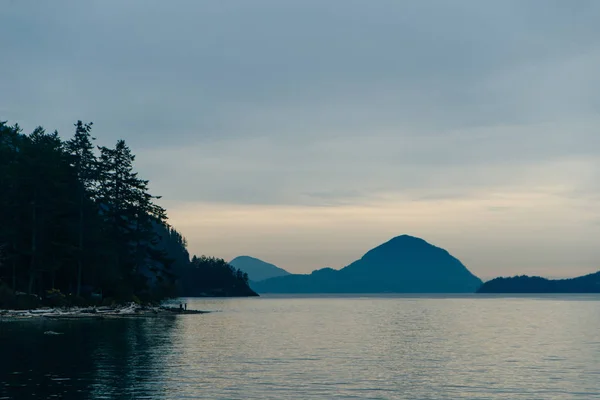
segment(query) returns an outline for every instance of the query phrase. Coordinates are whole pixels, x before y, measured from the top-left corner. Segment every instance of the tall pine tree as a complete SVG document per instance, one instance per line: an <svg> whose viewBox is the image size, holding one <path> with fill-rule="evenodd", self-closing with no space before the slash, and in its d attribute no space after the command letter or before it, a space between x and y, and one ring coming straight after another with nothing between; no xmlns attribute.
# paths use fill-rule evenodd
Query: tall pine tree
<svg viewBox="0 0 600 400"><path fill-rule="evenodd" d="M154 204L153 200L159 198L148 193L148 181L139 178L137 173L132 169L135 158L124 140L119 140L114 149L100 146L100 166L101 180L98 199L104 218L111 227L111 236L113 240L113 264L129 287L136 291L147 289L145 281L147 277L153 273L152 269L146 271L144 267L149 266L154 262L158 262L164 265L168 262L162 258L163 254L155 247L158 241L157 234L154 224L164 224L166 220L166 214L163 208Z"/></svg>
<svg viewBox="0 0 600 400"><path fill-rule="evenodd" d="M92 122L85 124L79 120L75 125L76 129L73 138L66 143L66 149L71 157L71 164L74 169L78 179L77 196L77 212L78 218L77 229L77 272L76 293L79 297L81 293L82 277L84 266L85 249L84 245L85 241L85 233L87 228L86 221L90 211L95 212L94 208L89 206L89 203L95 199L99 177L97 160L92 142L95 138L91 137Z"/></svg>

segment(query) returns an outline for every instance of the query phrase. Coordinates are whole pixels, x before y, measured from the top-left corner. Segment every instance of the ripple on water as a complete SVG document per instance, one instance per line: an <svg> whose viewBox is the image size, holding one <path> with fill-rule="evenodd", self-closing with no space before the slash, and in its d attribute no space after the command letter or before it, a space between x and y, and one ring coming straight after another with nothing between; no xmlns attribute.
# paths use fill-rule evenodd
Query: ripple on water
<svg viewBox="0 0 600 400"><path fill-rule="evenodd" d="M446 298L372 297L337 298L186 299L190 309L219 309L219 313L146 319L92 321L25 321L2 323L0 330L0 353L6 362L0 363L0 398L143 399L225 398L230 399L305 399L309 398L372 399L404 398L583 399L600 398L600 328L599 297L489 298ZM42 335L49 330L65 333L58 336Z"/></svg>

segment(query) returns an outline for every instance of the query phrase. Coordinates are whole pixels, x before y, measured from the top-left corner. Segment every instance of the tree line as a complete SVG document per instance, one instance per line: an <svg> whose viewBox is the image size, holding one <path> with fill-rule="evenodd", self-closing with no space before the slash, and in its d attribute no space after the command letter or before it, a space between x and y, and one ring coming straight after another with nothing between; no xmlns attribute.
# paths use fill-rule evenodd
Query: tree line
<svg viewBox="0 0 600 400"><path fill-rule="evenodd" d="M0 284L14 293L20 292L43 297L56 293L81 301L100 296L121 301L150 301L183 294L182 276L200 282L211 281L213 274L220 275L227 269L226 286L247 285L247 277L223 263L217 274L213 267L214 259L205 257L202 264L190 262L184 237L168 224L166 210L155 202L161 197L149 193L148 181L140 178L134 168L135 156L124 140L118 140L114 147L96 146L92 131L93 124L76 121L74 134L69 140L62 140L57 131L49 132L40 127L25 135L19 125L0 121Z"/></svg>

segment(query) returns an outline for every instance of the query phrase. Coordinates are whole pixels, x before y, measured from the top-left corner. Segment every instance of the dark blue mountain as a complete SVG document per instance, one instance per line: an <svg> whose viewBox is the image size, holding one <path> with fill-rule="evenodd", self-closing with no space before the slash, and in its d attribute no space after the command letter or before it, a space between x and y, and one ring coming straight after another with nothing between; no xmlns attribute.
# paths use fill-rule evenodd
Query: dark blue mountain
<svg viewBox="0 0 600 400"><path fill-rule="evenodd" d="M260 293L460 293L471 293L476 291L483 282L475 276L457 259L452 256L445 250L434 246L419 238L406 235L401 235L369 251L360 259L340 270L328 268L315 271L307 275L292 275L277 277L254 283L253 289Z"/></svg>
<svg viewBox="0 0 600 400"><path fill-rule="evenodd" d="M247 256L239 256L230 261L229 264L247 273L251 282L255 282L275 277L288 275L291 274L287 271L274 265L253 257Z"/></svg>

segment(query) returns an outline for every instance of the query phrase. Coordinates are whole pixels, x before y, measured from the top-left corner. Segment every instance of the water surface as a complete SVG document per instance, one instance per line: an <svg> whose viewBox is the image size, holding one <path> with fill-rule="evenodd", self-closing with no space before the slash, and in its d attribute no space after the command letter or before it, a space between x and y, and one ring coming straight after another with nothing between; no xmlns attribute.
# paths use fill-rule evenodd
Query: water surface
<svg viewBox="0 0 600 400"><path fill-rule="evenodd" d="M186 299L189 308L219 311L211 314L138 319L73 321L37 320L0 322L0 398L65 398L182 399L186 398L261 399L392 399L587 399L600 398L600 296L483 297L329 296L325 297L269 297L242 299ZM58 336L43 335L49 329L63 334Z"/></svg>

